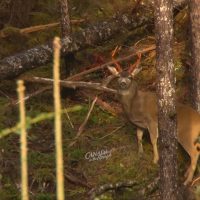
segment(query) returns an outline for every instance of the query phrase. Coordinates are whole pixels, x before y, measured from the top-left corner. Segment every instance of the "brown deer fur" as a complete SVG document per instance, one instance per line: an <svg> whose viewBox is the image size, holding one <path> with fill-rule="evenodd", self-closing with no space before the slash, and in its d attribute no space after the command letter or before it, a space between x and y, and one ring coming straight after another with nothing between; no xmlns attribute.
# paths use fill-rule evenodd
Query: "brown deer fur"
<svg viewBox="0 0 200 200"><path fill-rule="evenodd" d="M142 143L142 139L143 133L142 129L148 129L150 136L151 142L153 146L154 158L153 160L156 164L159 158L157 149L158 127L158 115L156 94L149 92L145 92L138 90L137 83L133 80L133 76L129 73L122 72L120 73L113 67L109 67L110 72L117 77L118 85L118 92L120 101L122 105L124 111L130 121L138 127L137 133L138 139L139 152L142 153L143 152ZM200 151L199 150L198 145L196 141L200 133L200 115L193 109L189 106L177 103L176 107L177 109L177 127L178 141L183 147L189 155L191 160L191 163L185 175L186 179L184 183L185 185L191 182L195 171ZM135 71L131 73L135 75Z"/></svg>

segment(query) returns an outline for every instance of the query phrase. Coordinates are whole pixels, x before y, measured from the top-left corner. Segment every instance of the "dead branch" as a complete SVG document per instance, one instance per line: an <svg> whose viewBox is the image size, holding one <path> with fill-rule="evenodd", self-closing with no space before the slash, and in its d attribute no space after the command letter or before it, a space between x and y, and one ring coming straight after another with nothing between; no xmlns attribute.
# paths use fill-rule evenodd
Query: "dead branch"
<svg viewBox="0 0 200 200"><path fill-rule="evenodd" d="M99 187L94 188L89 191L88 194L90 200L94 200L95 198L96 197L110 190L116 190L120 188L124 188L128 187L130 188L136 186L140 184L139 182L133 181L129 180L131 181L117 182L119 183L109 184L110 183L101 186ZM145 187L140 190L138 190L138 193L142 195L142 196L146 195L150 195L158 188L159 178L160 177L157 177L152 181Z"/></svg>
<svg viewBox="0 0 200 200"><path fill-rule="evenodd" d="M137 185L139 184L135 181L126 181L122 182L118 182L113 184L112 183L106 184L96 188L93 188L93 189L89 191L88 195L90 200L94 200L96 196L98 196L110 190L115 190L121 188L132 187L136 185Z"/></svg>
<svg viewBox="0 0 200 200"><path fill-rule="evenodd" d="M44 87L39 90L36 91L26 96L25 95L24 101L26 101L33 97L34 97L40 94L45 92L46 91L50 89L52 89L52 87L46 86L48 87ZM8 104L9 105L14 105L12 106L16 105L20 103L19 100L15 100Z"/></svg>
<svg viewBox="0 0 200 200"><path fill-rule="evenodd" d="M65 178L70 182L76 185L82 186L87 188L91 188L91 186L87 183L82 181L76 177L71 174L65 174Z"/></svg>
<svg viewBox="0 0 200 200"><path fill-rule="evenodd" d="M143 54L147 53L153 50L155 50L156 46L154 45L152 45L148 47L140 50L138 50L131 54L117 59L114 62L113 60L106 63L102 65L95 67L91 69L89 69L74 75L68 78L67 80L71 80L81 76L84 76L90 73L97 71L101 69L103 69L111 65L117 63L115 62L120 62L124 61L129 60L133 57L140 53Z"/></svg>
<svg viewBox="0 0 200 200"><path fill-rule="evenodd" d="M114 108L108 103L99 98L98 97L97 103L102 109L107 111L114 116L119 116L120 111L121 113L120 109Z"/></svg>
<svg viewBox="0 0 200 200"><path fill-rule="evenodd" d="M59 26L60 24L59 22L55 22L55 23L46 24L42 25L33 26L21 29L19 29L19 34L27 34L40 31L47 30L51 28ZM3 30L1 31L0 32L0 38L5 38L9 36L9 33L6 32L6 34ZM81 19L77 20L71 20L71 23L74 24L78 24L86 21L84 20L86 19Z"/></svg>
<svg viewBox="0 0 200 200"><path fill-rule="evenodd" d="M69 147L72 147L76 142L82 133L88 121L92 111L98 98L96 95L95 98L93 100L89 110L85 119L79 128L76 136L73 141L69 144Z"/></svg>
<svg viewBox="0 0 200 200"><path fill-rule="evenodd" d="M72 89L81 88L93 89L95 90L107 92L114 94L115 94L118 92L115 90L101 85L103 84L99 83L86 82L80 81L62 81L61 79L60 84L61 86L65 87L74 88ZM32 78L24 78L23 80L30 82L39 83L49 84L53 84L53 79L46 78L34 77Z"/></svg>

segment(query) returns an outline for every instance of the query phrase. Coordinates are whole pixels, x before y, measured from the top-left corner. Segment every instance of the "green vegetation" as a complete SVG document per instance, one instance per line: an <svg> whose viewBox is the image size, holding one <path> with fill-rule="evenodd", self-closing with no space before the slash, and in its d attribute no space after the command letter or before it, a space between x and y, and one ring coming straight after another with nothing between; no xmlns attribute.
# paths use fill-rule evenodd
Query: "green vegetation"
<svg viewBox="0 0 200 200"><path fill-rule="evenodd" d="M65 175L69 174L74 176L83 182L86 182L93 187L108 183L115 183L119 181L133 180L139 183L134 187L118 191L108 192L95 199L114 200L119 200L140 199L139 191L154 180L158 175L158 171L157 166L152 163L153 155L148 133L144 139L144 155L139 157L137 151L137 143L135 131L132 125L126 124L124 125L124 121L107 113L96 105L84 131L78 139L74 146L69 148L69 145L76 135L80 125L84 120L89 108L91 101L81 96L78 91L78 96L76 100L64 99L62 101L63 108L67 109L80 104L81 109L68 115L75 128L71 127L67 115L63 113L63 137L65 168ZM28 130L29 150L29 182L31 195L31 199L36 200L54 200L56 188L55 177L55 154L54 145L53 102L52 92L48 91L27 101L26 106L28 116L37 118L40 123L31 125ZM18 135L14 134L0 140L2 165L0 175L0 200L15 200L20 199L19 150L19 139ZM78 52L75 56L79 63L73 68L79 69L79 65L84 66L95 64L93 59L87 59L93 57L95 53L101 56L105 59L110 59L110 52L114 49L116 45L124 45L125 51L134 45L140 38L146 38L138 43L138 47L154 44L153 33L144 26L120 36L115 36L104 44ZM101 20L112 16L113 13L129 5L132 5L133 0L104 0L100 1L96 0L71 0L72 16L73 19L86 18L88 23L73 27L74 31L85 27L89 23ZM56 35L60 35L60 30L58 27L50 30L23 35L19 34L19 29L8 26L2 30L10 36L0 40L0 59L4 57L23 50L46 42L50 40ZM0 84L0 92L0 133L3 129L14 127L18 122L18 106L9 105L10 101L16 98L16 87L15 80L8 80ZM188 90L185 86L186 78L181 56L187 58L186 44L182 41L185 36L183 32L176 31L176 40L180 43L174 47L176 75L177 77L177 93L185 98L180 100L187 101L187 95L183 95ZM30 26L55 22L59 21L59 15L56 0L47 0L43 1L37 1L36 11L31 13L30 22ZM143 70L137 79L141 88L155 90L155 82L156 74L154 66L155 62L155 51L153 51L147 56L142 59ZM86 195L89 189L84 186L70 182L65 176L66 195L70 200L87 199ZM89 162L85 157L86 152L95 152L103 149L112 150L112 155L107 159ZM22 75L22 76L31 76L52 77L52 63L39 69L35 69ZM182 177L186 167L187 159L184 152L181 152L179 157L180 163L180 173ZM41 86L37 84L27 84L27 93L38 90ZM88 79L102 80L102 72L85 77ZM102 95L106 100L110 99L110 95ZM47 117L52 119L47 121L40 120ZM124 126L118 131L113 131L120 126ZM195 192L199 195L199 187ZM177 24L183 28L184 24ZM133 58L130 63L135 63ZM126 62L123 66L129 66ZM182 17L178 16L177 20ZM132 36L134 32L134 39Z"/></svg>

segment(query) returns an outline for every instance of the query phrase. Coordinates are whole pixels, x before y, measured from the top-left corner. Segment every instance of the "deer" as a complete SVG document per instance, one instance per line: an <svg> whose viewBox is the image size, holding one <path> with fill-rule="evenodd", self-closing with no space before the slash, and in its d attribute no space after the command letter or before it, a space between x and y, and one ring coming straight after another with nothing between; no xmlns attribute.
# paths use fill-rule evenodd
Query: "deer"
<svg viewBox="0 0 200 200"><path fill-rule="evenodd" d="M153 147L153 162L158 164L159 156L157 144L158 136L158 116L157 99L156 94L152 92L142 91L139 90L135 77L142 69L139 65L140 64L141 54L138 54L138 59L135 64L130 66L130 68L126 71L122 70L119 64L115 63L116 66L108 66L108 69L111 73L115 80L117 78L117 93L124 112L127 117L131 123L137 126L137 131L136 131L138 142L138 150L139 154L143 153L142 141L144 129L147 129L150 135L151 143ZM200 114L189 106L180 103L176 103L177 113L177 135L178 141L189 155L190 157L190 165L187 170L185 174L185 180L184 185L188 185L192 181L198 160L200 152L200 145L197 141L200 133Z"/></svg>

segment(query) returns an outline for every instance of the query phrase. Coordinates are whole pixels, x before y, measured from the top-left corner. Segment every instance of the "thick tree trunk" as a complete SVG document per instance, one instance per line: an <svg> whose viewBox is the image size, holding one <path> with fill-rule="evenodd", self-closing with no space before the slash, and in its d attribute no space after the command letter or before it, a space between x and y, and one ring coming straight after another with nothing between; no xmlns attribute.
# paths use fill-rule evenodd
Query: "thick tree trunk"
<svg viewBox="0 0 200 200"><path fill-rule="evenodd" d="M192 50L191 48L192 54L192 65L190 69L191 82L190 85L191 93L190 91L191 97L191 101L193 108L197 110L200 114L200 1L198 0L190 0L189 3L190 14L191 32L191 40L192 46L191 44Z"/></svg>
<svg viewBox="0 0 200 200"><path fill-rule="evenodd" d="M157 62L156 64L158 80L157 86L158 102L158 120L159 142L160 168L160 184L161 200L178 200L177 168L177 147L176 120L175 97L175 80L173 58L172 46L173 36L173 19L172 4L172 0L155 0L156 7L155 8L155 26L156 30L157 52Z"/></svg>

